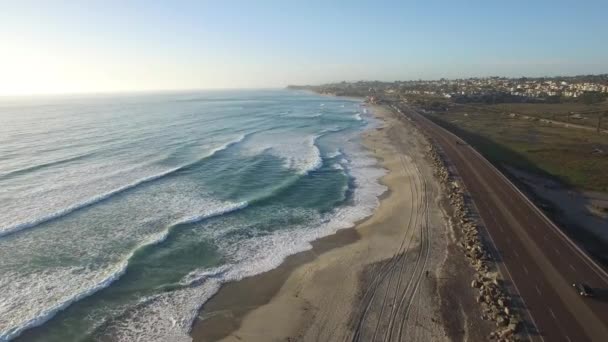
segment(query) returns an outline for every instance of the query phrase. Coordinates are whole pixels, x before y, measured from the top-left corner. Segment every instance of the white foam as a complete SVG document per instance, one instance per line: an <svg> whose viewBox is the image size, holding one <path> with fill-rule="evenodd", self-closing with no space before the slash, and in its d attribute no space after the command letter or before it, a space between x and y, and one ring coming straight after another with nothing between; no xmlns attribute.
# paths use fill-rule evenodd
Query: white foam
<svg viewBox="0 0 608 342"><path fill-rule="evenodd" d="M244 201L239 203L229 204L222 208L214 210L210 212L206 212L198 215L192 216L181 220L176 224L190 224L214 217L220 216L231 212L245 208L248 206L248 203Z"/></svg>
<svg viewBox="0 0 608 342"><path fill-rule="evenodd" d="M28 220L4 227L0 227L0 237L12 234L16 232L34 227L51 220L65 216L73 212L106 200L116 195L146 183L154 181L183 169L203 159L208 158L225 149L244 140L247 135L241 135L236 139L225 143L211 150L204 156L200 159L193 162L181 165L150 176L144 177L132 182L114 189L105 193L94 196L81 202L70 205L62 209L52 213Z"/></svg>
<svg viewBox="0 0 608 342"><path fill-rule="evenodd" d="M145 306L139 307L120 323L117 341L147 341L152 340L191 341L189 334L192 323L201 307L220 287L224 283L238 280L268 271L277 267L290 255L312 248L310 242L322 237L333 234L340 229L351 227L358 221L372 214L379 204L378 198L387 189L377 181L387 172L383 169L378 168L376 160L354 145L344 152L351 158L349 163L343 158L344 165L348 164L349 173L355 178L354 205L342 207L325 216L311 217L312 226L276 231L268 235L257 236L244 241L234 241L230 242L225 239L216 239L224 242L219 246L223 253L230 256L231 263L218 268L197 270L184 277L181 283L187 287L176 291L159 295L150 300Z"/></svg>
<svg viewBox="0 0 608 342"><path fill-rule="evenodd" d="M244 153L251 155L257 155L266 152L270 153L284 160L284 164L286 168L293 170L300 174L306 174L321 167L322 163L321 153L315 143L319 135L302 135L302 133L286 132L267 132L254 135L244 143Z"/></svg>
<svg viewBox="0 0 608 342"><path fill-rule="evenodd" d="M181 224L193 223L247 207L247 202L236 203L220 202L209 206L202 213L182 219L168 226L162 231L152 235L138 245L117 264L109 265L101 269L89 269L85 267L57 269L47 270L45 274L33 273L28 275L18 274L8 274L0 280L0 286L12 296L0 302L0 314L5 320L0 326L0 341L9 340L16 337L25 330L42 324L49 320L58 312L72 304L108 286L123 275L127 268L129 261L137 251L148 246L160 243L168 237L171 227ZM47 306L43 306L36 300L41 294ZM51 296L47 287L53 287ZM67 283L65 279L72 279Z"/></svg>
<svg viewBox="0 0 608 342"><path fill-rule="evenodd" d="M75 211L105 200L113 196L140 185L149 182L156 180L180 170L183 167L179 167L173 168L157 174L147 177L138 180L103 194L98 195L79 203L74 204L63 209L50 214L17 224L10 226L0 228L0 237L4 236L26 229L34 227L43 223L69 214Z"/></svg>
<svg viewBox="0 0 608 342"><path fill-rule="evenodd" d="M42 308L39 302L31 303L22 301L16 302L8 300L3 302L0 311L3 315L5 321L0 328L0 341L7 341L16 337L26 329L41 325L50 319L58 312L66 308L71 304L96 292L108 286L122 275L126 269L127 261L125 261L113 269L106 270L99 280L95 282L86 281L91 279L83 279L81 286L88 286L84 291L72 293L67 289L60 289L65 295L62 300ZM12 283L4 290L17 294L20 288L27 288L31 292L40 292L45 289L38 289L47 285L39 280L40 275L35 274L31 274L32 278L25 278L21 275L17 275L13 276L9 274L7 276L12 279ZM72 277L75 271L79 271L79 269L69 268L61 270L55 269L54 272L56 276L63 274L64 279ZM58 294L56 290L53 296L57 297ZM45 301L44 304L48 305L50 301ZM11 312L10 316L7 312Z"/></svg>
<svg viewBox="0 0 608 342"><path fill-rule="evenodd" d="M327 158L334 158L342 155L342 152L338 149L334 151L327 154L326 157Z"/></svg>
<svg viewBox="0 0 608 342"><path fill-rule="evenodd" d="M312 114L297 114L285 115L291 118L317 118L322 116L324 114L320 112Z"/></svg>
<svg viewBox="0 0 608 342"><path fill-rule="evenodd" d="M292 164L292 168L299 170L299 173L306 174L312 171L319 169L322 165L322 160L320 151L315 143L319 136L315 136L313 137L309 137L307 144L309 148L307 156L302 159L298 156L292 157L289 162Z"/></svg>
<svg viewBox="0 0 608 342"><path fill-rule="evenodd" d="M352 160L341 159L340 164L355 177L354 206L340 208L331 213L306 220L313 226L304 226L253 237L239 242L223 239L224 243L217 247L230 256L228 263L218 268L197 270L184 277L180 283L183 288L142 299L139 306L125 312L124 318L110 324L117 341L190 341L189 332L191 324L201 305L211 297L224 282L240 279L267 271L280 265L287 256L311 248L310 241L333 233L339 229L352 226L356 221L371 214L378 203L377 197L386 189L376 181L384 172L375 167L375 162L355 145L345 149L343 154ZM126 265L123 261L105 269L72 268L48 270L43 274L31 274L30 278L20 275L7 277L15 284L1 287L11 293L17 293L25 304L26 308L16 316L13 309L24 309L24 304L18 300L10 301L0 301L0 316L4 318L9 311L11 315L11 332L15 333L16 326L34 326L48 319L59 310L75 300L88 295L107 285L122 274ZM313 134L282 132L259 139L260 134L243 144L254 153L268 151L284 159L289 167L302 174L320 167L322 162L319 150L316 145L317 135ZM245 207L246 203L222 203L202 212L179 211L171 205L192 210L202 207L199 199L188 198L176 200L174 196L180 196L187 191L186 187L175 187L170 201L165 196L148 200L167 205L166 211L182 214L177 223L189 223ZM160 242L167 238L169 230L163 230L137 246L136 250L143 246ZM112 238L120 240L135 236L144 236L141 231L132 232L126 230L117 232ZM226 227L221 233L209 230L208 234L225 234L235 227ZM41 303L56 303L41 311ZM9 330L0 325L0 330L3 334ZM60 286L60 289L47 289L48 286ZM136 202L133 207L141 208L142 203ZM123 260L129 260L132 253ZM29 293L19 293L19 289ZM52 277L54 282L46 281Z"/></svg>

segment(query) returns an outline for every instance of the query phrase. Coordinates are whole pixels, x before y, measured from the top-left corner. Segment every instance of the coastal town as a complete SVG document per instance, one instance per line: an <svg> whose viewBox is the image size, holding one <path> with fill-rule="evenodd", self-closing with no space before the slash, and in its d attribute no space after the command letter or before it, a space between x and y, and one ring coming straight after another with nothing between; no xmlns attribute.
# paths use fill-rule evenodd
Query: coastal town
<svg viewBox="0 0 608 342"><path fill-rule="evenodd" d="M107 1L101 0L67 1L2 1L0 15L2 42L0 77L0 342L608 342L608 0L570 1L250 1Z"/></svg>
<svg viewBox="0 0 608 342"><path fill-rule="evenodd" d="M572 102L583 102L588 103L601 102L608 97L608 73L599 75L569 76L544 78L532 78L480 77L461 79L417 80L388 82L371 81L343 82L311 87L290 86L293 88L313 88L317 92L335 95L347 95L396 97L419 96L425 96L440 97L463 103L470 102L502 103L513 102L545 102L549 103Z"/></svg>

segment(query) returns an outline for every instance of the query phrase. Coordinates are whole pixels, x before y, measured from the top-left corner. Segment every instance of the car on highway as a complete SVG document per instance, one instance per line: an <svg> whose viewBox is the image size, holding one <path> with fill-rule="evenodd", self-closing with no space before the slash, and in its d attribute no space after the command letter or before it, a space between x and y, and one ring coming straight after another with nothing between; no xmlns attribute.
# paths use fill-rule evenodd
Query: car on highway
<svg viewBox="0 0 608 342"><path fill-rule="evenodd" d="M583 283L573 283L572 285L579 294L580 296L587 297L592 297L594 296L594 292L592 288L591 288L587 285Z"/></svg>

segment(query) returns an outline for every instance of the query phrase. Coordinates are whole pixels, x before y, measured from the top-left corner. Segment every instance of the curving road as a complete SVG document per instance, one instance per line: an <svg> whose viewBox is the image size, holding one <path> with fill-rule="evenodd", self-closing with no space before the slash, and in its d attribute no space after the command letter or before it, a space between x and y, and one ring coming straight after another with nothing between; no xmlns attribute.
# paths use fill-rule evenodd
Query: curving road
<svg viewBox="0 0 608 342"><path fill-rule="evenodd" d="M503 262L501 267L507 278L511 280L530 313L536 332L531 332L531 339L549 341L608 341L608 296L593 298L581 298L571 286L572 282L583 282L605 294L608 287L608 273L591 259L568 238L503 175L476 151L459 138L405 105L400 104L398 110L409 117L431 136L457 170L473 200L492 240Z"/></svg>

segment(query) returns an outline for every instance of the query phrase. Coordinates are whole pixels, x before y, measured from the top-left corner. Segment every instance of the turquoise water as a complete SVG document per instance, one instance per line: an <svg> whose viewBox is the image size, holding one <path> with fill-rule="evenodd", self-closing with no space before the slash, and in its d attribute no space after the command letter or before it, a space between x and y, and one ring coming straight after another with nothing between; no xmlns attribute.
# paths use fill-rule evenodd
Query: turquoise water
<svg viewBox="0 0 608 342"><path fill-rule="evenodd" d="M263 272L278 266L286 256L310 248L309 242L370 215L384 189L376 180L384 173L360 146L360 132L374 124L365 107L358 101L285 90L215 91L193 93L0 99L0 248L0 340L49 341L79 341L100 340L189 341L188 331L199 308L223 283Z"/></svg>

